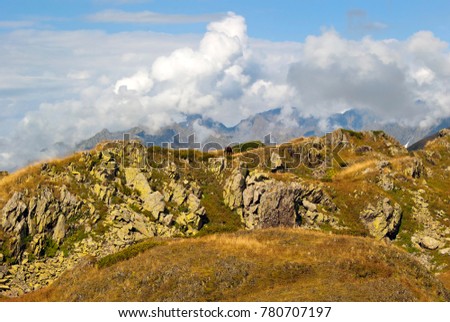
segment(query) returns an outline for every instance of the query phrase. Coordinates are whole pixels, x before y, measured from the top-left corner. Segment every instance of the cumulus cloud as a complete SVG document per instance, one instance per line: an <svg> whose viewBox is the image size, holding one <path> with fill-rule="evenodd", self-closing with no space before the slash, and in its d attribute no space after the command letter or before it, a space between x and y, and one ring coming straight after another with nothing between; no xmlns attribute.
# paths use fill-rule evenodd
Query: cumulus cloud
<svg viewBox="0 0 450 322"><path fill-rule="evenodd" d="M170 14L165 14L149 11L131 12L120 10L115 10L109 9L87 16L88 21L99 23L111 23L144 24L181 24L194 23L209 22L218 19L224 15L222 14L210 14L192 15Z"/></svg>
<svg viewBox="0 0 450 322"><path fill-rule="evenodd" d="M70 146L104 128L117 131L140 125L152 132L181 119L187 114L198 113L232 126L247 116L276 107L283 107L281 115L287 126L293 126L290 116L292 107L297 107L306 116L312 115L321 117L352 108L368 109L386 120L395 120L411 125L428 125L440 118L450 116L450 56L447 43L439 39L430 32L421 31L404 40L391 39L377 40L367 37L357 40L347 40L333 30L324 30L320 35L308 36L303 43L289 42L278 43L248 38L245 18L229 12L225 17L210 23L202 37L183 35L176 36L139 32L111 34L95 31L18 31L0 35L0 58L6 63L0 76L0 102L2 106L0 122L0 168L14 168L30 161L52 155L51 147L61 141ZM194 126L203 138L216 135L198 122Z"/></svg>
<svg viewBox="0 0 450 322"><path fill-rule="evenodd" d="M291 65L288 75L288 81L299 93L303 108L311 114L336 112L349 108L366 108L386 119L395 119L401 122L413 125L421 121L421 125L429 125L439 117L446 117L450 115L449 105L444 103L449 82L450 57L447 44L438 39L431 32L418 32L405 41L393 40L378 41L367 37L359 41L346 40L332 29L319 36L310 36L305 40L302 60Z"/></svg>

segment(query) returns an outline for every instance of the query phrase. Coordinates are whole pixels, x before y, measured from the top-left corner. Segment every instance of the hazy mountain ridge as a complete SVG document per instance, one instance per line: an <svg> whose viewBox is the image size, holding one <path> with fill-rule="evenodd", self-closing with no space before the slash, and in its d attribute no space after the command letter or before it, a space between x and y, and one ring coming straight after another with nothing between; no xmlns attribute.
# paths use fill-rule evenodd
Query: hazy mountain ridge
<svg viewBox="0 0 450 322"><path fill-rule="evenodd" d="M131 138L138 139L145 143L153 143L157 145L173 142L173 138L176 134L180 134L180 139L186 141L189 135L195 134L198 143L215 142L225 146L232 143L239 143L256 140L263 141L265 136L270 134L273 142L282 143L301 136L320 136L339 128L351 129L356 131L369 130L382 130L394 137L402 144L409 146L422 139L437 132L442 129L450 126L450 118L441 120L438 124L426 127L412 126L406 126L392 122L385 122L366 111L354 109L331 115L325 120L311 116L305 118L298 109L293 109L286 116L280 107L250 116L234 126L228 127L221 123L210 118L205 118L198 114L187 115L185 121L167 126L154 133L142 126L122 131L111 132L105 129L88 139L83 141L76 145L76 150L85 150L93 148L102 141L122 139L125 133L131 134Z"/></svg>

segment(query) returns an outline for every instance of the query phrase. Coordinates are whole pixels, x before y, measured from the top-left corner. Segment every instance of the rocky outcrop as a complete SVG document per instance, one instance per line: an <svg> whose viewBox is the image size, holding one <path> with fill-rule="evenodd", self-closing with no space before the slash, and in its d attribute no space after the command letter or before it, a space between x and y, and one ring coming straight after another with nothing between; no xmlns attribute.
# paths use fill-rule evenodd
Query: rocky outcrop
<svg viewBox="0 0 450 322"><path fill-rule="evenodd" d="M420 249L433 250L445 247L447 238L450 234L450 229L435 219L430 210L428 201L425 198L426 190L420 189L417 191L410 191L414 204L412 211L413 218L419 223L422 228L421 230L417 230L412 236L411 241Z"/></svg>
<svg viewBox="0 0 450 322"><path fill-rule="evenodd" d="M405 173L406 175L416 179L416 178L420 178L424 176L425 174L425 168L421 159L417 158L413 158L411 162L407 167L405 170Z"/></svg>
<svg viewBox="0 0 450 322"><path fill-rule="evenodd" d="M213 174L218 175L222 173L226 166L226 160L224 157L221 157L217 158L209 158L208 161L208 168Z"/></svg>
<svg viewBox="0 0 450 322"><path fill-rule="evenodd" d="M274 172L282 170L284 170L284 167L283 160L279 154L275 152L272 152L271 155L270 159L271 165L271 171Z"/></svg>
<svg viewBox="0 0 450 322"><path fill-rule="evenodd" d="M298 183L299 182L287 183L268 178L267 174L261 172L255 171L250 174L246 171L242 169L235 169L225 185L224 194L225 204L239 213L245 226L249 229L275 227L283 226L288 227L303 226L316 228L320 224L328 223L333 225L337 225L337 221L328 211L335 212L337 208L330 198L320 187Z"/></svg>
<svg viewBox="0 0 450 322"><path fill-rule="evenodd" d="M2 223L2 227L6 233L11 233L10 243L13 256L21 258L23 252L28 246L33 254L37 256L42 255L43 249L47 240L53 240L59 244L65 236L65 231L66 221L77 216L78 213L82 211L82 201L72 194L64 186L55 191L48 187L41 188L37 196L30 196L29 191L20 192L16 192L1 211Z"/></svg>
<svg viewBox="0 0 450 322"><path fill-rule="evenodd" d="M360 217L362 221L368 229L371 235L376 238L381 239L386 237L394 240L399 230L400 225L402 216L402 210L399 204L395 203L392 206L392 202L387 198L384 198L375 206L369 204L367 208L361 213Z"/></svg>

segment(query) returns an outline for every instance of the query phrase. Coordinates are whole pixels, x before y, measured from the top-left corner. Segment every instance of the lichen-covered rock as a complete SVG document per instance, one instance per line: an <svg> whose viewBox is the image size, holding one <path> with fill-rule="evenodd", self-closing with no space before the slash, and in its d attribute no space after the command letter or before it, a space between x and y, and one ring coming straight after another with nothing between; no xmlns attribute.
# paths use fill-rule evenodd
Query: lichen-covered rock
<svg viewBox="0 0 450 322"><path fill-rule="evenodd" d="M377 182L378 186L382 188L385 191L390 191L394 190L395 187L394 182L392 175L384 173L377 177Z"/></svg>
<svg viewBox="0 0 450 322"><path fill-rule="evenodd" d="M223 171L226 165L226 159L223 157L219 157L221 158L212 158L208 159L208 170L215 174L218 175Z"/></svg>
<svg viewBox="0 0 450 322"><path fill-rule="evenodd" d="M275 152L272 152L271 155L270 159L271 163L271 171L274 172L278 171L279 170L283 170L284 168L283 160L279 154Z"/></svg>
<svg viewBox="0 0 450 322"><path fill-rule="evenodd" d="M141 196L145 196L150 195L153 191L150 186L146 177L141 171L140 169L136 168L125 168L125 176L127 185L135 189L139 192Z"/></svg>
<svg viewBox="0 0 450 322"><path fill-rule="evenodd" d="M20 259L25 249L30 245L32 253L39 256L43 249L43 245L46 239L53 239L59 244L65 236L65 224L67 219L75 216L79 212L82 205L82 201L68 191L66 187L62 186L56 193L48 187L42 187L37 196L30 197L27 192L16 192L7 203L1 212L2 222L2 227L6 233L11 233L10 243L12 255Z"/></svg>
<svg viewBox="0 0 450 322"><path fill-rule="evenodd" d="M418 244L421 248L429 250L435 250L442 247L445 244L439 240L429 236L423 236L417 237L419 236L413 236L412 238L412 242Z"/></svg>
<svg viewBox="0 0 450 322"><path fill-rule="evenodd" d="M225 184L224 191L223 195L225 204L226 204L233 210L242 207L243 203L243 197L242 193L246 186L246 180L245 182L246 177L239 168L233 170L230 178Z"/></svg>
<svg viewBox="0 0 450 322"><path fill-rule="evenodd" d="M388 198L384 198L383 200L379 202L376 206L370 205L361 213L360 217L362 221L366 226L371 234L373 236L379 239L386 237L390 239L395 239L399 229L401 221L402 215L402 210L399 204L395 203L393 206Z"/></svg>
<svg viewBox="0 0 450 322"><path fill-rule="evenodd" d="M424 176L425 174L425 168L421 159L417 158L414 158L409 166L405 169L405 173L406 175L416 179L416 178L420 178Z"/></svg>
<svg viewBox="0 0 450 322"><path fill-rule="evenodd" d="M300 225L316 228L318 224L327 222L335 224L336 220L332 216L322 213L319 209L318 205L328 208L333 211L338 210L330 198L320 187L302 184L297 182L288 183L270 179L266 174L256 171L244 177L241 172L235 170L225 185L226 190L224 192L225 202L231 209L236 210L241 217L243 222L248 229L262 228L283 226L292 227Z"/></svg>
<svg viewBox="0 0 450 322"><path fill-rule="evenodd" d="M166 204L165 205L164 199L164 195L162 194L158 191L157 191L145 196L140 197L142 198L144 202L143 207L144 205L144 209L150 211L155 219L158 219L160 214L164 212Z"/></svg>
<svg viewBox="0 0 450 322"><path fill-rule="evenodd" d="M66 218L63 213L59 217L53 233L52 238L57 244L60 244L63 239L64 239L66 232L66 227L65 229L66 222Z"/></svg>

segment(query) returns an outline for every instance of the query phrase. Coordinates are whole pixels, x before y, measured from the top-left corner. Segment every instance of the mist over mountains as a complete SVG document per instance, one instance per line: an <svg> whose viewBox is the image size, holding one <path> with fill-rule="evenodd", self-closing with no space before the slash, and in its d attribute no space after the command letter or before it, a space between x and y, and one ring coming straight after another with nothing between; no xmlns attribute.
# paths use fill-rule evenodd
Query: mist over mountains
<svg viewBox="0 0 450 322"><path fill-rule="evenodd" d="M272 142L280 144L301 136L319 136L339 128L351 129L356 131L367 130L382 130L397 139L402 145L409 146L425 137L433 134L442 129L450 126L450 119L443 119L435 125L425 127L407 126L394 122L384 122L368 111L352 109L340 113L336 113L325 119L314 117L304 117L298 109L293 108L288 110L280 108L276 108L256 114L244 119L234 126L228 127L222 123L197 114L187 115L186 120L166 126L157 131L153 132L144 126L138 126L120 131L112 131L104 129L93 136L76 144L75 149L80 150L90 149L99 143L106 140L121 140L125 134L130 134L131 138L140 140L144 143L151 143L158 145L165 143L172 143L175 135L179 134L181 142L187 142L188 136L194 134L197 142L204 144L208 142L218 143L224 147L230 144L234 144L257 140L263 141L265 136L270 134Z"/></svg>
<svg viewBox="0 0 450 322"><path fill-rule="evenodd" d="M403 144L412 143L448 125L449 109L450 61L449 44L429 31L420 30L403 39L374 39L368 36L357 40L347 38L332 28L324 29L316 35L310 35L301 41L283 42L249 37L245 16L230 12L206 26L205 34L180 36L144 32L124 33L108 33L88 31L16 31L0 35L0 58L7 63L0 77L2 95L0 102L0 169L11 171L31 163L64 155L77 148L91 147L96 140L121 137L124 132L130 132L148 142L168 141L176 132L183 136L195 133L200 142L211 140L225 144L264 138L270 132L276 142L281 142L298 136L320 134L341 127L357 130L368 129L384 130L398 139ZM16 52L27 53L20 60ZM91 143L82 142L92 136ZM37 44L31 50L29 43ZM107 130L95 135L101 128Z"/></svg>

